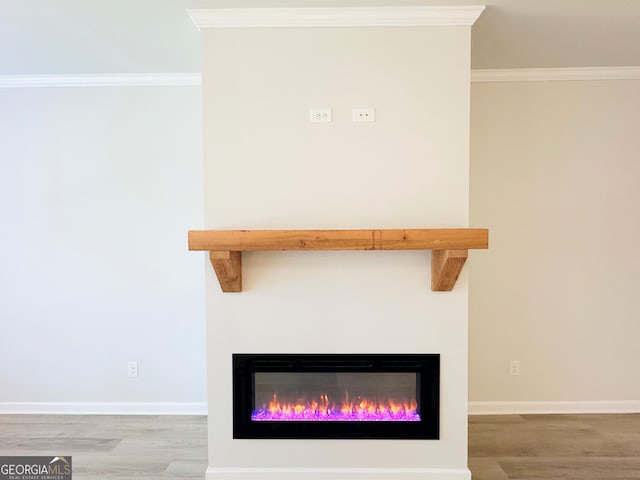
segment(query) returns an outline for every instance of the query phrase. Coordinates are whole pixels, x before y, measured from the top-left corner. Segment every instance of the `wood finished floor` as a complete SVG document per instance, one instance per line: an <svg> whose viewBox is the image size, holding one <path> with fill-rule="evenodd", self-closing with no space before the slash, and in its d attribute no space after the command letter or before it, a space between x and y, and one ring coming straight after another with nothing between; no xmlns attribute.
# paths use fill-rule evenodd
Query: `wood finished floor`
<svg viewBox="0 0 640 480"><path fill-rule="evenodd" d="M207 435L206 418L197 416L68 416L43 415L0 415L0 455L73 455L73 476L75 480L137 480L142 479L203 480L207 462ZM469 464L475 480L640 480L640 414L619 415L540 415L474 416L469 419Z"/></svg>
<svg viewBox="0 0 640 480"><path fill-rule="evenodd" d="M614 415L520 415L498 416L472 416L469 420L469 465L475 480L640 480L640 414L618 414Z"/></svg>
<svg viewBox="0 0 640 480"><path fill-rule="evenodd" d="M206 417L200 416L91 416L25 415L0 415L0 455L72 455L74 480L138 480L142 479L203 480L207 464L207 434Z"/></svg>

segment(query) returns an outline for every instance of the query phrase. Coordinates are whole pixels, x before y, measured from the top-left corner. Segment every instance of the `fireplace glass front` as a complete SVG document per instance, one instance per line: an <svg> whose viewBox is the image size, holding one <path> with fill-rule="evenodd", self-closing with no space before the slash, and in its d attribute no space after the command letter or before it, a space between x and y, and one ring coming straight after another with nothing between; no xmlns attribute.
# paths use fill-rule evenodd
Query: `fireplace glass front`
<svg viewBox="0 0 640 480"><path fill-rule="evenodd" d="M298 438L437 439L439 427L439 355L278 355L274 354L258 355L235 354L233 358L234 378L234 438Z"/></svg>

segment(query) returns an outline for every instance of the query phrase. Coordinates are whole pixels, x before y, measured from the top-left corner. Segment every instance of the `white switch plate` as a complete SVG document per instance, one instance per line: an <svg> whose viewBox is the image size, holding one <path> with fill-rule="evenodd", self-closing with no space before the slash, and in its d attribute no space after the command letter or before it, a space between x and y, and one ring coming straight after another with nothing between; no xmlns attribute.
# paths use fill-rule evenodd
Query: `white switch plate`
<svg viewBox="0 0 640 480"><path fill-rule="evenodd" d="M352 113L352 122L375 122L375 108L353 108Z"/></svg>
<svg viewBox="0 0 640 480"><path fill-rule="evenodd" d="M128 377L137 377L138 375L138 363L136 362L128 362L127 369Z"/></svg>
<svg viewBox="0 0 640 480"><path fill-rule="evenodd" d="M328 123L332 122L332 112L331 108L313 108L309 110L309 121L312 123Z"/></svg>

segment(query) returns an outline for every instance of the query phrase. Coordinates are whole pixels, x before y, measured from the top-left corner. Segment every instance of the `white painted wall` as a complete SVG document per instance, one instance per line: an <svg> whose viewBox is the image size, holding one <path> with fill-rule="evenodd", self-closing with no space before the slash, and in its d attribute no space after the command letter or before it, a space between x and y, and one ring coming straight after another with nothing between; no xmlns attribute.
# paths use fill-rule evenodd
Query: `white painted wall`
<svg viewBox="0 0 640 480"><path fill-rule="evenodd" d="M467 464L467 276L464 272L452 293L430 292L429 252L267 252L243 254L243 293L222 294L210 266L206 269L208 337L209 433L209 479L334 479L469 478ZM203 31L203 86L205 145L205 223L207 228L381 228L467 226L468 218L469 28L358 28L221 29ZM235 353L435 352L442 354L441 441L321 441L232 440L231 354ZM351 123L351 108L370 105L376 108L376 123ZM309 124L309 107L333 107L334 123ZM358 473L360 466L374 469Z"/></svg>
<svg viewBox="0 0 640 480"><path fill-rule="evenodd" d="M580 409L583 401L587 410L640 409L640 363L637 359L640 330L640 305L638 297L640 226L640 135L640 81L478 83L472 87L471 170L471 225L490 227L490 250L476 253L470 264L470 400L481 402L552 402L548 405L524 405L523 409ZM508 360L520 359L523 373L518 377L509 377ZM517 404L496 406L503 409L518 408Z"/></svg>
<svg viewBox="0 0 640 480"><path fill-rule="evenodd" d="M200 92L198 87L144 88L68 88L0 89L0 266L0 411L179 411L184 403L189 411L205 402L205 370L203 283L201 258L187 251L187 229L202 223L202 182ZM139 361L140 377L127 378L127 361Z"/></svg>
<svg viewBox="0 0 640 480"><path fill-rule="evenodd" d="M185 9L190 0L110 0L106 2L97 2L81 0L23 0L18 2L4 1L0 3L0 59L0 74L38 74L176 72L199 72L199 37L197 29L190 20Z"/></svg>

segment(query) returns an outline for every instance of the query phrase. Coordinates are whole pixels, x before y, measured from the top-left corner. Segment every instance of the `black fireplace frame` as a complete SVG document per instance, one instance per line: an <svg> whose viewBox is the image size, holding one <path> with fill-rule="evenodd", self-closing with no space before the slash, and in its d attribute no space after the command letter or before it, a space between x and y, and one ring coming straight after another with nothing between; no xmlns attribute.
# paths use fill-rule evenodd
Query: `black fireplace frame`
<svg viewBox="0 0 640 480"><path fill-rule="evenodd" d="M440 373L440 354L252 354L233 354L233 439L439 439ZM339 422L305 422L251 421L254 393L254 376L255 372L409 372L418 374L417 395L419 399L421 422Z"/></svg>

